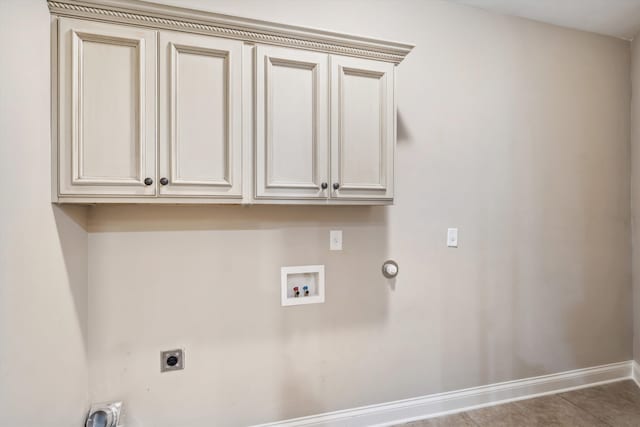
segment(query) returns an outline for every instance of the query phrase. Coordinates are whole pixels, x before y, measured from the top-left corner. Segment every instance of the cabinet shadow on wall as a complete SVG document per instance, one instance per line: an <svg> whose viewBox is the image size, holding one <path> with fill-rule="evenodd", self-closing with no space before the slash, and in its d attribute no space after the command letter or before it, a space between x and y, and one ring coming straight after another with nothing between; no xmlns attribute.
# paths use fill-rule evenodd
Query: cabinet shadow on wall
<svg viewBox="0 0 640 427"><path fill-rule="evenodd" d="M55 221L68 281L69 290L72 296L78 327L86 355L88 351L88 315L87 311L88 297L88 285L87 281L88 275L87 230L87 220L88 208L84 206L62 205L52 205L53 216Z"/></svg>
<svg viewBox="0 0 640 427"><path fill-rule="evenodd" d="M329 206L253 205L249 206L227 205L196 206L182 205L133 205L95 205L89 207L88 222L88 231L92 233L105 232L148 231L195 231L281 229L285 230L307 227L372 226L386 227L388 207L376 206Z"/></svg>
<svg viewBox="0 0 640 427"><path fill-rule="evenodd" d="M396 118L396 139L397 143L401 144L408 143L412 140L412 135L409 128L402 115L400 111L398 110Z"/></svg>

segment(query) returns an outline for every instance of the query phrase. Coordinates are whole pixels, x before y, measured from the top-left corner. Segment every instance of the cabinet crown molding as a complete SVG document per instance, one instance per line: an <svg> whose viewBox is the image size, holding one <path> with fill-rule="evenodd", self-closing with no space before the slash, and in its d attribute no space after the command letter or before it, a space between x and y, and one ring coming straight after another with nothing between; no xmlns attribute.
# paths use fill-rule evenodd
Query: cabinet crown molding
<svg viewBox="0 0 640 427"><path fill-rule="evenodd" d="M212 35L251 42L291 47L388 62L399 64L414 46L410 44L376 39L353 35L238 17L135 0L48 0L49 11L55 15L137 25L154 28Z"/></svg>

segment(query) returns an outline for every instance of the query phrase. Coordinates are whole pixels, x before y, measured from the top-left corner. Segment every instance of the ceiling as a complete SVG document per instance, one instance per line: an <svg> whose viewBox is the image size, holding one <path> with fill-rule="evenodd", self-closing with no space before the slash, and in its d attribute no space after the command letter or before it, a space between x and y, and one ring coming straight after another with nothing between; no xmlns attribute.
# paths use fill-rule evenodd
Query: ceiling
<svg viewBox="0 0 640 427"><path fill-rule="evenodd" d="M632 39L640 30L640 0L447 0L451 2L472 6L496 13L511 15L571 28L627 39Z"/></svg>

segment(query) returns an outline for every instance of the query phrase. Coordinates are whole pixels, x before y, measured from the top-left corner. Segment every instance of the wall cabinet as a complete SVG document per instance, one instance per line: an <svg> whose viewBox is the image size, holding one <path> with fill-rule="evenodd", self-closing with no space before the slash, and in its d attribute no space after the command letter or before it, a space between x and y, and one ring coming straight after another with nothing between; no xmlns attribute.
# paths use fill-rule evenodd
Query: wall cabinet
<svg viewBox="0 0 640 427"><path fill-rule="evenodd" d="M324 199L328 196L329 163L328 92L328 54L268 46L257 46L256 51L256 145L255 153L256 198Z"/></svg>
<svg viewBox="0 0 640 427"><path fill-rule="evenodd" d="M157 52L155 32L147 29L72 19L61 19L59 23L59 136L58 175L60 196L89 196L103 197L122 196L147 197L156 195L156 186L147 184L156 177L156 66Z"/></svg>
<svg viewBox="0 0 640 427"><path fill-rule="evenodd" d="M355 58L331 56L331 154L331 170L333 197L345 199L393 200L395 129L394 64Z"/></svg>
<svg viewBox="0 0 640 427"><path fill-rule="evenodd" d="M395 67L411 49L411 45L327 32L154 4L112 0L95 4L77 0L56 0L48 3L54 17L53 34L53 201L65 203L207 203L384 204L393 203L395 131Z"/></svg>
<svg viewBox="0 0 640 427"><path fill-rule="evenodd" d="M160 196L215 197L242 198L242 120L241 90L242 42L199 35L161 31L160 40Z"/></svg>

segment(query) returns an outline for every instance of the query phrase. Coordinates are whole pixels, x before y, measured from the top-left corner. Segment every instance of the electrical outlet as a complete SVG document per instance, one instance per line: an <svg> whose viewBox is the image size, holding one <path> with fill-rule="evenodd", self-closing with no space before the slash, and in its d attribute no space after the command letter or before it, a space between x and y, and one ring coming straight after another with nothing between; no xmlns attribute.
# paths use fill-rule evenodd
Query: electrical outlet
<svg viewBox="0 0 640 427"><path fill-rule="evenodd" d="M333 251L341 251L342 249L342 230L331 230L330 233L330 250Z"/></svg>
<svg viewBox="0 0 640 427"><path fill-rule="evenodd" d="M180 370L184 369L184 353L182 349L174 349L176 350L162 351L161 354L161 372L173 371Z"/></svg>

